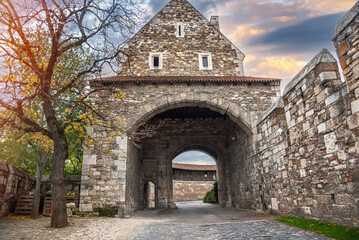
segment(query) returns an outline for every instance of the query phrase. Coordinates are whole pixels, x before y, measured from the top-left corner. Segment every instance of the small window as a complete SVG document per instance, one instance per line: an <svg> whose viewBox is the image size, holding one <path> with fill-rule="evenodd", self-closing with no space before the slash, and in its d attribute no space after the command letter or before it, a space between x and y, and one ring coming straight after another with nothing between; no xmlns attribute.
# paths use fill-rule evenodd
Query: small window
<svg viewBox="0 0 359 240"><path fill-rule="evenodd" d="M163 65L163 54L161 53L150 53L149 60L150 69L162 69Z"/></svg>
<svg viewBox="0 0 359 240"><path fill-rule="evenodd" d="M212 70L212 61L211 54L209 53L199 53L199 69L202 70Z"/></svg>
<svg viewBox="0 0 359 240"><path fill-rule="evenodd" d="M153 66L155 67L159 67L159 57L157 56L156 55L153 59Z"/></svg>
<svg viewBox="0 0 359 240"><path fill-rule="evenodd" d="M176 33L176 37L184 37L185 33L184 28L184 24L182 23L176 23L175 25Z"/></svg>
<svg viewBox="0 0 359 240"><path fill-rule="evenodd" d="M208 56L204 56L203 58L202 56L202 64L203 68L208 68Z"/></svg>

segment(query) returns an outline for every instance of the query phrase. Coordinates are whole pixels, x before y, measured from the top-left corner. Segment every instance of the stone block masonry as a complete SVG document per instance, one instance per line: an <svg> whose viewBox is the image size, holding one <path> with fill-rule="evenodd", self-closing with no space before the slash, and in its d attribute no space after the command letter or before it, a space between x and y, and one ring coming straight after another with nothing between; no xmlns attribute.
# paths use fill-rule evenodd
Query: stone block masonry
<svg viewBox="0 0 359 240"><path fill-rule="evenodd" d="M294 78L286 87L281 98L278 79L244 77L242 66L243 55L219 31L207 21L185 0L173 0L129 41L124 49L133 65L129 66L122 65L123 76L91 80L91 88L98 91L93 96L98 106L111 112L114 117L125 118L124 128L132 130L144 123L152 124L164 119L168 121L154 135L143 140L141 148L137 148L132 140L113 137L106 141L101 141L87 149L84 158L81 191L81 210L87 211L108 205L123 206L128 214L143 208L146 198L145 183L152 182L155 186L155 208L172 208L173 194L171 160L179 153L191 150L201 150L213 156L217 164L219 199L220 205L274 211L286 215L292 215L344 224L350 226L359 226L359 49L359 2L350 10L335 28L333 40L347 81L341 82L337 63L332 55L325 49L316 55ZM102 104L111 97L104 88L116 88L126 93L126 102L122 103L114 99L111 105ZM198 55L211 53L213 68L204 70L198 64ZM157 69L150 66L152 53L163 61ZM184 26L184 36L179 37L175 27ZM94 128L91 134L102 136L106 132ZM109 149L114 154L109 154L103 149Z"/></svg>
<svg viewBox="0 0 359 240"><path fill-rule="evenodd" d="M243 64L244 54L233 44L210 22L200 13L186 0L178 0L176 1L171 1L149 22L125 45L124 50L127 56L122 56L122 71L121 75L160 75L164 76L175 75L198 76L213 76L244 75ZM199 66L199 53L211 54L213 70L201 70ZM150 69L150 53L161 53L163 58L163 67L160 69ZM182 23L184 37L176 37L176 27L178 23Z"/></svg>
<svg viewBox="0 0 359 240"><path fill-rule="evenodd" d="M255 198L257 208L268 209L283 214L292 215L338 223L350 226L359 226L359 151L359 122L358 118L359 104L358 98L359 76L356 72L359 65L359 30L359 4L358 2L336 27L333 38L346 80L343 84L340 79L336 61L327 50L323 50L308 63L303 69L286 87L283 97L262 116L257 125L258 132L257 139L257 153L258 161L254 164L253 179L260 179L257 186L258 194Z"/></svg>

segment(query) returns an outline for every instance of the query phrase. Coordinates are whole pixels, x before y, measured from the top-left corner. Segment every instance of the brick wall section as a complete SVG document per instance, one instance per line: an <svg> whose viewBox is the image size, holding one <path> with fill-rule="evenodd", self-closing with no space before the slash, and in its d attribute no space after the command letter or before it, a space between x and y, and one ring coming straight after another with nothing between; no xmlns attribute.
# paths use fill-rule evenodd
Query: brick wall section
<svg viewBox="0 0 359 240"><path fill-rule="evenodd" d="M243 63L244 55L212 24L201 14L186 0L176 0L170 2L148 23L125 45L124 50L129 57L129 64L123 64L123 71L120 75L162 75L169 76L173 75L208 76L244 75L243 68ZM198 53L211 53L212 56L213 70L199 70L199 66ZM149 56L151 52L154 53L163 53L163 70L151 70L149 64ZM184 37L176 37L175 24L179 22L184 23Z"/></svg>
<svg viewBox="0 0 359 240"><path fill-rule="evenodd" d="M34 177L26 173L19 169L9 165L1 161L0 162L0 217L5 216L9 213L15 211L16 202L18 198L21 191L22 190L28 191L34 189L35 181Z"/></svg>
<svg viewBox="0 0 359 240"><path fill-rule="evenodd" d="M185 201L202 200L208 191L210 191L213 187L213 181L189 181L173 180L173 201Z"/></svg>

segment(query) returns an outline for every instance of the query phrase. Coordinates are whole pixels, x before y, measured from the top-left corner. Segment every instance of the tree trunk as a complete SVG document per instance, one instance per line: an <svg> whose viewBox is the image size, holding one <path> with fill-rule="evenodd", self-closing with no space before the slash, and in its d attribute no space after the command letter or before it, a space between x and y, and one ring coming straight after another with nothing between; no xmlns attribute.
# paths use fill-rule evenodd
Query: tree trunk
<svg viewBox="0 0 359 240"><path fill-rule="evenodd" d="M64 176L64 167L65 161L68 156L68 146L65 135L63 131L58 131L56 135L55 135L53 139L54 143L54 151L52 159L51 182L51 194L53 202L53 210L51 218L51 227L64 227L68 225L68 222L66 208L65 185Z"/></svg>
<svg viewBox="0 0 359 240"><path fill-rule="evenodd" d="M36 166L36 182L35 189L33 197L33 203L31 211L31 218L36 219L34 218L38 218L39 214L40 201L41 193L41 182L42 172L40 168L41 168L41 164L39 164L40 159L37 159Z"/></svg>

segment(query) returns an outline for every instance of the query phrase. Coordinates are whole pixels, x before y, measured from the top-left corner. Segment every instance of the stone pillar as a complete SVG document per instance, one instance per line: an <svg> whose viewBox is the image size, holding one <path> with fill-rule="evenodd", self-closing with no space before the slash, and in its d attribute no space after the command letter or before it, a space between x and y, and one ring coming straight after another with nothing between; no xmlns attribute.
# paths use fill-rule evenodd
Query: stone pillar
<svg viewBox="0 0 359 240"><path fill-rule="evenodd" d="M103 140L97 147L92 146L89 150L85 151L83 159L82 174L80 193L80 211L91 212L98 208L102 208L108 206L124 206L125 204L126 165L127 151L127 136L118 136L112 138L109 140Z"/></svg>

